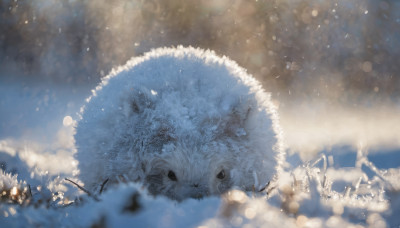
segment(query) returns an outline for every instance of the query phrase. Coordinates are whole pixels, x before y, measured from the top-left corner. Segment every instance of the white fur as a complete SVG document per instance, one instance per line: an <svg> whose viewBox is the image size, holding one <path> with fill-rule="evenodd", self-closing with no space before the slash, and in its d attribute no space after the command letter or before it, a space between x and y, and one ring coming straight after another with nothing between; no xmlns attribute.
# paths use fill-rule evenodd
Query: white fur
<svg viewBox="0 0 400 228"><path fill-rule="evenodd" d="M218 57L214 52L191 48L178 47L156 49L140 57L133 58L126 64L112 71L95 90L81 111L82 116L76 128L75 140L78 152L76 156L79 162L80 178L88 189L95 190L108 177L113 183L121 175L133 181L141 180L153 194L163 194L174 199L181 200L185 198L219 194L234 186L247 190L261 188L273 179L279 168L283 153L281 138L282 134L278 122L278 115L270 100L270 95L264 91L259 83L234 62L225 57ZM176 174L178 180L174 181L167 177L170 170ZM225 178L221 180L217 176L224 169Z"/></svg>

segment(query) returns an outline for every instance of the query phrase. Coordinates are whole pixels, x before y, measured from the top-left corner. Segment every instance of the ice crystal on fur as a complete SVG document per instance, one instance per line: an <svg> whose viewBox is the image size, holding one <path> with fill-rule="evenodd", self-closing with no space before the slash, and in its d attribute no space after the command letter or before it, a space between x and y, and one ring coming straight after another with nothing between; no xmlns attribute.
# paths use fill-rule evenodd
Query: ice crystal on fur
<svg viewBox="0 0 400 228"><path fill-rule="evenodd" d="M96 190L102 181L109 178L111 183L116 183L120 176L131 181L142 181L153 195L162 194L174 199L181 200L189 197L200 198L209 195L219 195L234 186L244 190L261 189L277 175L283 154L280 128L276 111L270 100L270 95L264 91L259 83L234 62L225 57L219 57L214 52L191 48L178 47L156 49L140 57L133 58L127 64L112 71L95 90L82 109L82 115L76 129L75 139L81 179L87 189Z"/></svg>

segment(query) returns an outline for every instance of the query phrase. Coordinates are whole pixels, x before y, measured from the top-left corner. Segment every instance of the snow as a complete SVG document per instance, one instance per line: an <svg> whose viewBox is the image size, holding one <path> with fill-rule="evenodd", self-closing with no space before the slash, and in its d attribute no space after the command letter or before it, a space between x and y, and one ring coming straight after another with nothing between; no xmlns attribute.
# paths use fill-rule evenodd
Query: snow
<svg viewBox="0 0 400 228"><path fill-rule="evenodd" d="M96 224L104 224L110 227L122 227L135 224L153 227L244 227L248 226L297 227L363 227L367 226L380 227L396 226L400 222L396 215L400 209L399 184L400 173L399 152L395 149L377 149L377 144L371 149L361 144L350 146L344 146L339 143L326 147L317 153L312 160L302 160L299 153L288 153L284 170L275 189L269 190L269 194L236 190L231 191L221 197L209 197L199 200L189 199L179 203L168 198L150 196L140 184L122 184L116 188L110 189L99 195L97 200L88 196L72 184L64 180L65 176L77 182L77 164L74 159L73 126L65 123L65 118L70 119L74 114L67 112L52 118L58 119L58 129L48 128L52 142L47 144L40 138L36 140L24 138L3 138L0 142L1 159L4 170L1 174L0 185L4 191L15 187L28 195L19 203L4 202L0 204L1 224L14 227L23 227L35 225L45 226L86 227ZM32 97L15 97L29 104ZM292 137L296 138L297 134L286 133L286 137ZM137 202L137 206L125 209L133 204L132 200ZM80 103L73 95L70 99ZM81 100L87 95L82 91ZM53 105L62 106L62 101ZM29 184L32 194L26 189ZM47 115L44 119L51 121ZM326 142L322 139L321 146ZM64 104L70 102L67 98ZM9 173L19 174L13 176ZM49 104L48 109L53 109ZM78 118L75 114L74 121Z"/></svg>

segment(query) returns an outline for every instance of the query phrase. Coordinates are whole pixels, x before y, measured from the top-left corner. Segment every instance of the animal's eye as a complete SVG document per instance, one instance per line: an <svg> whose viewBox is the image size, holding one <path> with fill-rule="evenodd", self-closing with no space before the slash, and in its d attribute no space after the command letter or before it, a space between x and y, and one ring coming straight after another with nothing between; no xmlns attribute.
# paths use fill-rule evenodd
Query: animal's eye
<svg viewBox="0 0 400 228"><path fill-rule="evenodd" d="M168 174L168 178L173 181L177 181L177 178L174 172L170 170L169 170Z"/></svg>
<svg viewBox="0 0 400 228"><path fill-rule="evenodd" d="M223 170L221 170L217 175L216 177L219 179L221 179L221 180L225 178L225 171Z"/></svg>

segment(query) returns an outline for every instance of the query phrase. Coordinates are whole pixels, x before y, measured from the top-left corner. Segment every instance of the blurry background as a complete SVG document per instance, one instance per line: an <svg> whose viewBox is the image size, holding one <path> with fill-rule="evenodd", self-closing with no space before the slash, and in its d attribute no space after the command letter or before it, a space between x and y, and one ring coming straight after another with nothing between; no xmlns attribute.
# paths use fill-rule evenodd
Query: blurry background
<svg viewBox="0 0 400 228"><path fill-rule="evenodd" d="M322 149L326 149L334 145L366 146L381 151L400 149L400 2L376 0L340 0L336 1L308 0L221 0L217 1L203 0L98 0L94 1L72 0L0 0L0 138L33 138L37 140L53 140L55 128L72 125L71 118L76 121L79 108L95 86L113 67L123 64L129 59L157 47L182 45L214 50L218 55L225 55L236 61L261 82L266 90L271 92L275 103L279 108L288 146L292 152L299 151L302 158L307 159Z"/></svg>

